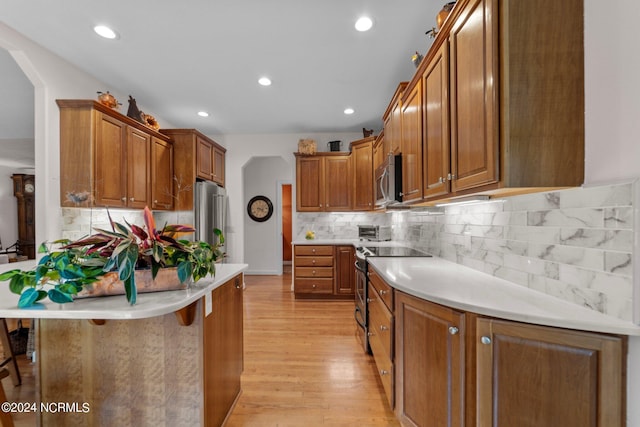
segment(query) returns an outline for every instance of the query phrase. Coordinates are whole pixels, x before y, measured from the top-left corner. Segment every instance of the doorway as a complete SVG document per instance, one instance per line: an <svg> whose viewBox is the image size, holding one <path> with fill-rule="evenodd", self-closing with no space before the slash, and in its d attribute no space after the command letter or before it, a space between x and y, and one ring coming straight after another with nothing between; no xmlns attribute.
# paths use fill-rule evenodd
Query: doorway
<svg viewBox="0 0 640 427"><path fill-rule="evenodd" d="M292 184L281 184L281 194L282 230L282 249L283 271L284 273L291 272L292 256L292 248L291 244L293 239L292 224Z"/></svg>

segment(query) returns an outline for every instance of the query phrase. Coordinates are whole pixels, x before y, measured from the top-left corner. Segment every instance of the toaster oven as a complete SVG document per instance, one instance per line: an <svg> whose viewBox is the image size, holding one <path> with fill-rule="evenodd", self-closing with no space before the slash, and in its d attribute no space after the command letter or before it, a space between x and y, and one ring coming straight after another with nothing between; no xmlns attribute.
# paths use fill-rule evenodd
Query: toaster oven
<svg viewBox="0 0 640 427"><path fill-rule="evenodd" d="M360 240L377 241L386 241L391 240L391 226L371 225L358 225L358 236Z"/></svg>

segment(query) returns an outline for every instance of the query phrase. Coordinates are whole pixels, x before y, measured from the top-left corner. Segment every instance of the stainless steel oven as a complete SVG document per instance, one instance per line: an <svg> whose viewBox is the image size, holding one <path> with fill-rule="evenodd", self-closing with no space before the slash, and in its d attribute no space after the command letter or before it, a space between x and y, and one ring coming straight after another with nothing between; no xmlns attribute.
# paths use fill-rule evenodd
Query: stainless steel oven
<svg viewBox="0 0 640 427"><path fill-rule="evenodd" d="M355 274L356 278L355 301L355 309L354 314L355 320L358 326L358 338L361 342L366 353L371 353L368 336L369 313L368 310L368 272L369 266L368 259L372 257L430 257L431 255L412 248L399 246L361 246L356 248Z"/></svg>

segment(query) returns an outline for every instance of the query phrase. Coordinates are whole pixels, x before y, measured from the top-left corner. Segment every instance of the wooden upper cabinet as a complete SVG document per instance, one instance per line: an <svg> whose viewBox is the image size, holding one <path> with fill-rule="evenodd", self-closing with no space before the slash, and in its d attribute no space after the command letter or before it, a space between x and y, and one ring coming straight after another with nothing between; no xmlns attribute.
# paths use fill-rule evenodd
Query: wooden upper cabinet
<svg viewBox="0 0 640 427"><path fill-rule="evenodd" d="M499 181L498 158L498 104L496 83L498 78L497 23L497 0L472 0L467 3L454 24L450 36L451 110L451 137L452 191L459 191Z"/></svg>
<svg viewBox="0 0 640 427"><path fill-rule="evenodd" d="M126 116L93 100L56 100L60 110L60 171L61 207L86 207L93 206L143 208L151 205L151 170L152 166L151 147L152 137L164 142L169 142L169 138Z"/></svg>
<svg viewBox="0 0 640 427"><path fill-rule="evenodd" d="M625 339L613 336L523 324L514 322L486 319L477 319L477 426L549 426L578 427L589 426L608 427L625 425L624 409L625 403Z"/></svg>
<svg viewBox="0 0 640 427"><path fill-rule="evenodd" d="M173 164L173 146L171 142L161 140L153 136L151 148L151 187L152 209L170 210L174 207L173 190L173 179L174 175Z"/></svg>
<svg viewBox="0 0 640 427"><path fill-rule="evenodd" d="M338 156L330 156L324 158L324 188L325 202L324 206L326 211L347 211L351 210L352 204L352 198L351 159L349 155L340 155Z"/></svg>
<svg viewBox="0 0 640 427"><path fill-rule="evenodd" d="M127 195L127 207L136 208L142 209L146 206L151 206L151 136L134 128L128 127L127 130Z"/></svg>
<svg viewBox="0 0 640 427"><path fill-rule="evenodd" d="M372 136L358 141L351 142L353 163L353 210L359 210L364 211L373 209L373 144L376 138Z"/></svg>
<svg viewBox="0 0 640 427"><path fill-rule="evenodd" d="M212 180L224 188L225 182L225 164L226 150L219 146L215 145L213 152L213 176Z"/></svg>
<svg viewBox="0 0 640 427"><path fill-rule="evenodd" d="M197 160L196 164L197 170L197 177L206 180L212 180L213 176L213 144L206 139L201 137L197 137Z"/></svg>
<svg viewBox="0 0 640 427"><path fill-rule="evenodd" d="M324 200L324 165L323 158L318 156L296 156L296 195L297 211L301 212L310 211L322 211Z"/></svg>
<svg viewBox="0 0 640 427"><path fill-rule="evenodd" d="M422 76L423 88L423 116L424 120L423 127L423 190L425 199L445 196L450 193L451 174L450 169L450 144L449 121L449 73L448 42L445 40L430 61Z"/></svg>
<svg viewBox="0 0 640 427"><path fill-rule="evenodd" d="M162 129L161 132L171 138L173 142L174 174L174 209L179 210L189 210L193 208L193 186L196 180L203 180L212 181L224 187L225 161L226 149L207 136L195 129Z"/></svg>
<svg viewBox="0 0 640 427"><path fill-rule="evenodd" d="M384 147L384 142L385 138L384 133L384 129L377 137L373 144L373 170L375 171L378 167L382 165L382 164L386 158L386 154Z"/></svg>
<svg viewBox="0 0 640 427"><path fill-rule="evenodd" d="M351 158L347 153L329 152L309 156L296 153L296 209L300 212L337 211L349 211L352 207L352 201Z"/></svg>
<svg viewBox="0 0 640 427"><path fill-rule="evenodd" d="M422 155L422 119L422 106L423 102L422 95L422 81L418 80L414 87L408 88L402 99L401 110L402 115L401 120L401 142L402 164L402 196L403 202L418 200L422 200L422 164L423 160Z"/></svg>
<svg viewBox="0 0 640 427"><path fill-rule="evenodd" d="M385 137L384 142L384 154L392 153L397 154L401 153L402 135L402 118L401 99L408 84L408 82L401 82L396 89L389 105L383 116Z"/></svg>
<svg viewBox="0 0 640 427"><path fill-rule="evenodd" d="M96 130L94 159L95 173L93 177L84 179L80 178L75 182L68 178L68 174L75 173L74 168L81 165L74 165L74 159L66 156L73 156L73 150L67 151L70 140L61 136L61 145L65 146L61 154L61 182L63 186L72 189L71 193L78 194L89 191L95 199L95 206L126 207L127 175L127 151L126 147L127 133L127 128L126 124L115 118L99 112L88 112L95 118ZM61 114L61 121L73 120L69 111L63 110ZM69 133L75 130L64 128L60 132ZM63 206L69 206L68 201L63 199ZM91 144L90 140L79 143ZM91 182L96 182L92 190Z"/></svg>

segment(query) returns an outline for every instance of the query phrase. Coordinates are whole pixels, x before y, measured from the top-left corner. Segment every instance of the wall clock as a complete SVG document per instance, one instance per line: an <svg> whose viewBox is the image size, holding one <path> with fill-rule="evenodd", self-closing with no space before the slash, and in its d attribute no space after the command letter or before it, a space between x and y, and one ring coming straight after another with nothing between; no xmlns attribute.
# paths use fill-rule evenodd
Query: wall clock
<svg viewBox="0 0 640 427"><path fill-rule="evenodd" d="M258 222L263 222L268 220L272 216L273 212L273 205L269 198L260 195L254 197L249 200L247 207L247 212L250 218Z"/></svg>

